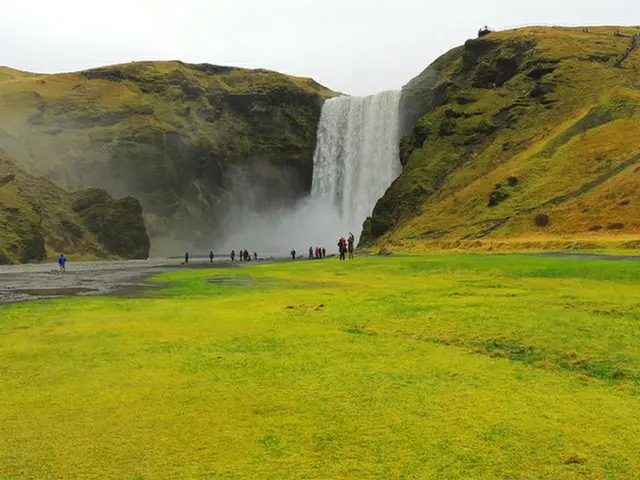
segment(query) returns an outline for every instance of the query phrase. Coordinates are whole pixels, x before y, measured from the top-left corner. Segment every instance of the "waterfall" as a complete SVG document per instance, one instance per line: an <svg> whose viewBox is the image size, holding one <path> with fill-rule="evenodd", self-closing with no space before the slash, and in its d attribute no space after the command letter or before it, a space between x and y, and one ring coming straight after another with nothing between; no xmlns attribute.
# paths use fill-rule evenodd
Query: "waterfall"
<svg viewBox="0 0 640 480"><path fill-rule="evenodd" d="M398 151L399 135L399 108L400 92L390 91L367 97L354 97L344 96L326 101L323 107L318 130L311 195L294 203L264 209L259 204L259 186L244 184L242 177L235 179L231 189L233 201L222 224L224 233L214 245L217 250L227 252L246 248L263 256L286 256L292 248L300 255L306 256L309 246L324 246L330 254L335 253L338 238L353 232L359 240L364 220L370 216L375 205L401 171Z"/></svg>
<svg viewBox="0 0 640 480"><path fill-rule="evenodd" d="M359 237L364 220L371 215L376 203L402 171L398 152L399 132L399 113L400 91L388 91L371 96L363 97L343 96L326 101L323 107L318 131L313 173L312 198L332 206L341 221L336 224L336 228L346 227ZM334 235L347 235L342 231L336 231Z"/></svg>

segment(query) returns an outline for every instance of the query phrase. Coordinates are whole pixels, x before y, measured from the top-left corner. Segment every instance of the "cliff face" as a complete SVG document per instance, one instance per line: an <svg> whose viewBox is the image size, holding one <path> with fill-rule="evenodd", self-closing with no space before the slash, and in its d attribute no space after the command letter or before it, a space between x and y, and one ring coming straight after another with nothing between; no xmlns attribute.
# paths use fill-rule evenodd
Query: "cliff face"
<svg viewBox="0 0 640 480"><path fill-rule="evenodd" d="M140 204L136 199L130 197L116 201L104 191L87 191L70 194L44 178L28 174L21 170L0 151L0 264L23 263L55 258L59 253L86 258L109 258L142 259L148 257L150 244L145 227Z"/></svg>
<svg viewBox="0 0 640 480"><path fill-rule="evenodd" d="M448 52L404 88L403 101L406 133L399 148L404 172L378 203L372 217L365 223L363 244L410 249L470 247L554 247L566 242L587 247L601 245L637 246L640 224L640 52L632 52L621 61L638 29L622 28L573 29L563 28L529 28L520 30L494 33Z"/></svg>
<svg viewBox="0 0 640 480"><path fill-rule="evenodd" d="M7 70L0 76L0 143L22 167L45 176L66 189L100 187L117 196L132 195L140 199L156 254L191 246L209 248L222 216L237 202L237 196L259 187L251 201L259 208L273 202L285 202L310 190L317 125L324 99L335 94L311 80L287 76L274 72L172 62L141 62L62 75L37 75Z"/></svg>

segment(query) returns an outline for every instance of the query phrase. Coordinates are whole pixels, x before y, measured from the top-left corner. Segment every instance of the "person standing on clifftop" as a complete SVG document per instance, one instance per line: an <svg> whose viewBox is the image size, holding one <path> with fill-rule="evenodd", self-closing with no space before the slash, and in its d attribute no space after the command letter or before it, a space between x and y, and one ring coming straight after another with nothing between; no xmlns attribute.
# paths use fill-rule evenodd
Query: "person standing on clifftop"
<svg viewBox="0 0 640 480"><path fill-rule="evenodd" d="M233 263L235 259L235 257L236 255L234 250L233 249L230 255L231 261Z"/></svg>
<svg viewBox="0 0 640 480"><path fill-rule="evenodd" d="M211 251L209 255L210 263L213 263L214 257L214 253Z"/></svg>
<svg viewBox="0 0 640 480"><path fill-rule="evenodd" d="M290 253L291 253L292 260L295 261L296 259L296 252L294 248Z"/></svg>
<svg viewBox="0 0 640 480"><path fill-rule="evenodd" d="M60 273L65 273L66 271L66 263L67 261L64 255L62 254L61 254L57 261L59 266L59 269Z"/></svg>
<svg viewBox="0 0 640 480"><path fill-rule="evenodd" d="M184 264L187 265L189 262L189 254L187 251L185 254Z"/></svg>
<svg viewBox="0 0 640 480"><path fill-rule="evenodd" d="M313 249L310 245L309 250L309 260L313 260Z"/></svg>

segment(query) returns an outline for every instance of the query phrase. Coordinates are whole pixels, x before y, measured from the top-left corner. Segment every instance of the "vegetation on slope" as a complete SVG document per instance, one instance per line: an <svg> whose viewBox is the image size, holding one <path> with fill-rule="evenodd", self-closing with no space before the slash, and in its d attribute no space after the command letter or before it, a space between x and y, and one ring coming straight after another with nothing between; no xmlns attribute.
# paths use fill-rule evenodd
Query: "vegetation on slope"
<svg viewBox="0 0 640 480"><path fill-rule="evenodd" d="M640 54L636 49L621 61L639 28L601 28L581 29L557 28L532 28L496 33L470 41L443 56L404 88L403 103L408 133L402 140L400 148L404 172L377 205L373 215L365 225L364 244L391 245L408 249L452 247L552 247L572 245L584 248L611 245L638 247L640 235Z"/></svg>
<svg viewBox="0 0 640 480"><path fill-rule="evenodd" d="M640 343L637 287L640 273L635 263L497 255L359 259L355 262L300 262L245 268L182 271L162 276L170 288L150 298L77 298L0 307L0 381L8 394L0 395L0 478L355 478L467 479L471 478L572 479L634 478L640 470L637 416L640 405Z"/></svg>
<svg viewBox="0 0 640 480"><path fill-rule="evenodd" d="M230 208L233 194L247 185L260 185L263 191L253 202L260 205L283 198L288 199L310 190L317 125L324 99L335 94L311 80L283 75L275 72L173 62L140 62L60 75L34 75L7 69L0 70L0 145L10 152L20 166L43 175L66 189L100 187L117 196L132 195L141 200L150 234L159 251L195 244L210 246L218 218Z"/></svg>
<svg viewBox="0 0 640 480"><path fill-rule="evenodd" d="M130 197L115 201L105 191L97 190L82 191L72 194L65 191L44 178L27 174L8 159L6 154L0 151L0 264L39 261L52 258L61 253L97 258L112 257L134 259L148 258L150 246L143 219L141 206L137 200Z"/></svg>

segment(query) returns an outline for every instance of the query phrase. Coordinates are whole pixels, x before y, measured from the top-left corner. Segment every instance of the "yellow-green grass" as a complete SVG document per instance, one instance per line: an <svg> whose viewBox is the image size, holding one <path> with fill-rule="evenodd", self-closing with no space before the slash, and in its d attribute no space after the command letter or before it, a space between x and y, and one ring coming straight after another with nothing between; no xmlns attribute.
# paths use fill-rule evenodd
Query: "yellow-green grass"
<svg viewBox="0 0 640 480"><path fill-rule="evenodd" d="M562 478L638 478L640 438L637 416L640 406L640 301L636 293L640 274L637 263L523 256L435 255L420 257L359 258L354 262L295 262L245 268L181 271L156 278L163 290L150 292L143 298L100 298L45 301L0 307L0 478Z"/></svg>

